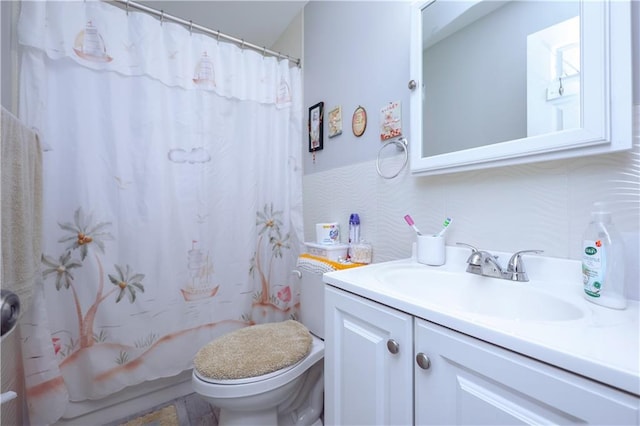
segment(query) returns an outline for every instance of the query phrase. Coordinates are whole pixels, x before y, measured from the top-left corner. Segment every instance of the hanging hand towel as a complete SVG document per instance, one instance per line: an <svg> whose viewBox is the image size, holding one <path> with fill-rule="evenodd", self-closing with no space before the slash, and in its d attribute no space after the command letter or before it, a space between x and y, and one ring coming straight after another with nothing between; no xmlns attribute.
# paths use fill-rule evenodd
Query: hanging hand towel
<svg viewBox="0 0 640 426"><path fill-rule="evenodd" d="M2 107L1 120L1 190L2 197L1 210L1 227L2 267L1 288L15 293L20 297L21 316L30 305L34 285L40 271L42 210L42 153L37 134L23 125L15 116Z"/></svg>

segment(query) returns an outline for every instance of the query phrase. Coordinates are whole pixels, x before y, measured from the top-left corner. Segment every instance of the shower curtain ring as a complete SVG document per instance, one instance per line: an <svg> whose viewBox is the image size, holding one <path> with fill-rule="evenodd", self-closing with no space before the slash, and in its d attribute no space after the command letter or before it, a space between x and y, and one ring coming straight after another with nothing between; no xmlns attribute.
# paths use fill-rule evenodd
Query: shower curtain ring
<svg viewBox="0 0 640 426"><path fill-rule="evenodd" d="M241 48L241 50L244 50L245 45L245 41L246 40L242 39Z"/></svg>
<svg viewBox="0 0 640 426"><path fill-rule="evenodd" d="M263 53L262 51L263 59L264 59L266 55L266 48L267 47L263 46Z"/></svg>
<svg viewBox="0 0 640 426"><path fill-rule="evenodd" d="M161 10L160 23L161 27L163 25L164 17L164 10Z"/></svg>
<svg viewBox="0 0 640 426"><path fill-rule="evenodd" d="M220 30L217 30L217 42L219 45L220 35Z"/></svg>
<svg viewBox="0 0 640 426"><path fill-rule="evenodd" d="M127 0L126 5L126 14L128 17L129 13L129 6L130 0Z"/></svg>
<svg viewBox="0 0 640 426"><path fill-rule="evenodd" d="M193 23L193 22L191 19L190 22L189 29L190 35L192 35Z"/></svg>

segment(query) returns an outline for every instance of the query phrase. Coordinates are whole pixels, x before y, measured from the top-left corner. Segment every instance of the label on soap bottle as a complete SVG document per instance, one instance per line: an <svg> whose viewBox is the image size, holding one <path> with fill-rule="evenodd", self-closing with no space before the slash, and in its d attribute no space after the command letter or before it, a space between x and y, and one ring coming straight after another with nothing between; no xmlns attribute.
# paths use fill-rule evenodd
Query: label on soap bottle
<svg viewBox="0 0 640 426"><path fill-rule="evenodd" d="M583 246L583 250L582 267L584 290L586 294L592 297L600 297L600 292L602 288L604 275L606 268L606 256L605 249L601 240L591 241L593 240L585 240Z"/></svg>

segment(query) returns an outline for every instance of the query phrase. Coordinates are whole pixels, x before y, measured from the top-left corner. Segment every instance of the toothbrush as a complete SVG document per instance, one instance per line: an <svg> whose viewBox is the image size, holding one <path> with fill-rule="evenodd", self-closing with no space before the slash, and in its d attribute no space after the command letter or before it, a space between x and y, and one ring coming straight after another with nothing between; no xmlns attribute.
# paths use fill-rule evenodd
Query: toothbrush
<svg viewBox="0 0 640 426"><path fill-rule="evenodd" d="M452 222L452 218L448 217L444 220L443 227L440 231L436 236L438 237L442 237L445 234L449 227Z"/></svg>
<svg viewBox="0 0 640 426"><path fill-rule="evenodd" d="M404 216L404 218L408 225L412 227L418 236L419 235L423 235L415 225L413 220L409 214L408 214Z"/></svg>

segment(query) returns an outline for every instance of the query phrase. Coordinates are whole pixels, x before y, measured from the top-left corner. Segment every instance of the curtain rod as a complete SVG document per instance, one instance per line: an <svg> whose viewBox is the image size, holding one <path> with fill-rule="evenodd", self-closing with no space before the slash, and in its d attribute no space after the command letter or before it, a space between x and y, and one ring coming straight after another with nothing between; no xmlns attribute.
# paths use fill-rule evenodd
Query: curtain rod
<svg viewBox="0 0 640 426"><path fill-rule="evenodd" d="M214 30L184 19L166 13L162 10L155 9L130 0L100 0L109 3L118 3L123 5L128 14L129 8L133 8L159 17L161 23L166 20L181 24L187 27L191 31L196 30L215 37L219 40L220 38L238 44L242 48L249 48L263 54L277 57L282 59L286 59L301 68L301 60L282 53L271 50L245 41L221 32L218 30Z"/></svg>

